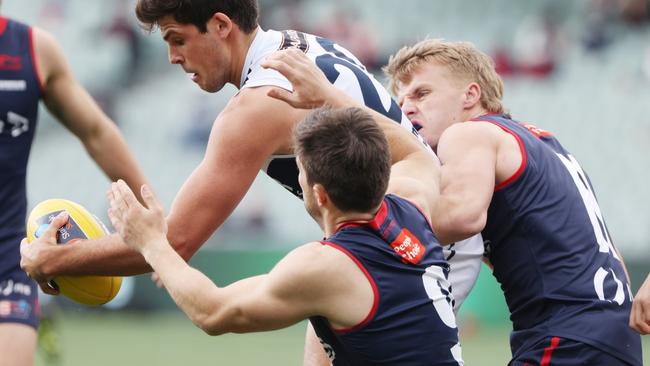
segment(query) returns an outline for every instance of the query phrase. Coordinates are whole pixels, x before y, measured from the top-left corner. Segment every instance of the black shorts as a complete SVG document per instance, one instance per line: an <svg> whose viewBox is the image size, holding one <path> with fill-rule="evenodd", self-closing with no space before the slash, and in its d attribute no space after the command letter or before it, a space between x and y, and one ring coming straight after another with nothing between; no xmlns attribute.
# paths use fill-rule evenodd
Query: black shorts
<svg viewBox="0 0 650 366"><path fill-rule="evenodd" d="M38 321L40 313L40 308L38 300L38 288L36 282L29 278L24 271L19 268L4 274L0 278L0 323L18 323L28 325L36 329L38 326Z"/></svg>
<svg viewBox="0 0 650 366"><path fill-rule="evenodd" d="M547 337L538 342L509 362L509 366L575 366L579 365L598 366L630 366L631 364L587 344L569 339L557 337Z"/></svg>

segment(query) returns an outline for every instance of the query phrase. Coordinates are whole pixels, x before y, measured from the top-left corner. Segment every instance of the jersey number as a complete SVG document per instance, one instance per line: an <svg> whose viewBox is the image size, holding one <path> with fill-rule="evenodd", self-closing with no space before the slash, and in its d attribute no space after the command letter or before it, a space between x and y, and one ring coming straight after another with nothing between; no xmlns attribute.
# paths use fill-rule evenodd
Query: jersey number
<svg viewBox="0 0 650 366"><path fill-rule="evenodd" d="M594 193L586 175L574 157L569 154L565 155L557 154L558 157L565 166L571 175L576 186L581 196L591 222L599 248L599 252L611 255L616 259L621 261L612 243ZM625 299L625 285L627 285L630 301L632 300L631 290L628 283L624 284L616 275L612 268L608 268L600 267L594 276L594 288L597 295L600 300L612 302L622 305ZM616 291L614 297L610 299L606 298L604 291L605 287L605 281L613 281L616 286Z"/></svg>
<svg viewBox="0 0 650 366"><path fill-rule="evenodd" d="M9 111L7 113L7 124L0 118L0 135L4 132L6 125L12 137L17 137L29 130L29 120L25 117L13 112Z"/></svg>

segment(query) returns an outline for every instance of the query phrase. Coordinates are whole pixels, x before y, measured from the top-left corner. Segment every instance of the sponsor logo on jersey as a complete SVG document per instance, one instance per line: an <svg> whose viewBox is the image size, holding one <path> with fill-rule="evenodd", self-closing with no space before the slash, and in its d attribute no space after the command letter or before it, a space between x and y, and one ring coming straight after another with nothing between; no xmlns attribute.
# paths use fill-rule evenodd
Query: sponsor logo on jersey
<svg viewBox="0 0 650 366"><path fill-rule="evenodd" d="M309 46L304 33L293 30L286 30L281 32L283 38L279 50L291 48L296 48L300 50L305 53L309 50Z"/></svg>
<svg viewBox="0 0 650 366"><path fill-rule="evenodd" d="M0 80L0 91L25 91L27 88L27 84L25 80Z"/></svg>
<svg viewBox="0 0 650 366"><path fill-rule="evenodd" d="M26 296L30 296L32 291L30 285L25 283L15 282L11 279L6 281L0 282L0 295L4 296L8 296L15 293L20 294Z"/></svg>
<svg viewBox="0 0 650 366"><path fill-rule="evenodd" d="M538 138L539 138L549 137L553 135L550 132L543 129L539 128L534 125L526 123L522 123L522 126L529 130L532 134Z"/></svg>
<svg viewBox="0 0 650 366"><path fill-rule="evenodd" d="M0 71L17 71L22 69L22 60L20 56L12 56L4 54L0 54Z"/></svg>
<svg viewBox="0 0 650 366"><path fill-rule="evenodd" d="M397 254L400 255L405 263L418 264L425 253L425 248L420 242L408 229L404 228L397 237L390 245Z"/></svg>
<svg viewBox="0 0 650 366"><path fill-rule="evenodd" d="M32 307L26 300L12 301L8 300L0 301L0 317L9 317L23 319L27 319L31 313Z"/></svg>

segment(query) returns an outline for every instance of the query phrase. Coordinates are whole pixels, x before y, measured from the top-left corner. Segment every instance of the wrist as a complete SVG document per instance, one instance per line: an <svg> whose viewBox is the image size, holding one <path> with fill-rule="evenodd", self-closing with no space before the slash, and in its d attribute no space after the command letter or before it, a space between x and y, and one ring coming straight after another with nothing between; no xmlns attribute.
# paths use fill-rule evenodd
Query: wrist
<svg viewBox="0 0 650 366"><path fill-rule="evenodd" d="M174 251L167 242L166 239L158 239L149 241L146 245L142 247L140 251L143 256L147 262L153 267L155 262L162 256L169 252L170 250Z"/></svg>

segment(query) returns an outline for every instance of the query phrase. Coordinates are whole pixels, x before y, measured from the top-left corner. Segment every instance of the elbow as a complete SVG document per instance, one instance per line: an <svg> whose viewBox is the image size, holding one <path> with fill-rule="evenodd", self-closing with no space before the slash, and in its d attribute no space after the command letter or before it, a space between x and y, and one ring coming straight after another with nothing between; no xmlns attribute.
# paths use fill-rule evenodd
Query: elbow
<svg viewBox="0 0 650 366"><path fill-rule="evenodd" d="M208 318L210 317L205 317L202 319L194 319L192 320L194 324L209 336L218 336L227 333L220 324L213 321Z"/></svg>
<svg viewBox="0 0 650 366"><path fill-rule="evenodd" d="M233 324L233 320L239 318L234 310L235 309L222 309L220 310L216 310L212 312L206 311L191 317L192 322L209 336L217 336L234 331ZM212 306L209 308L215 308L218 306Z"/></svg>

